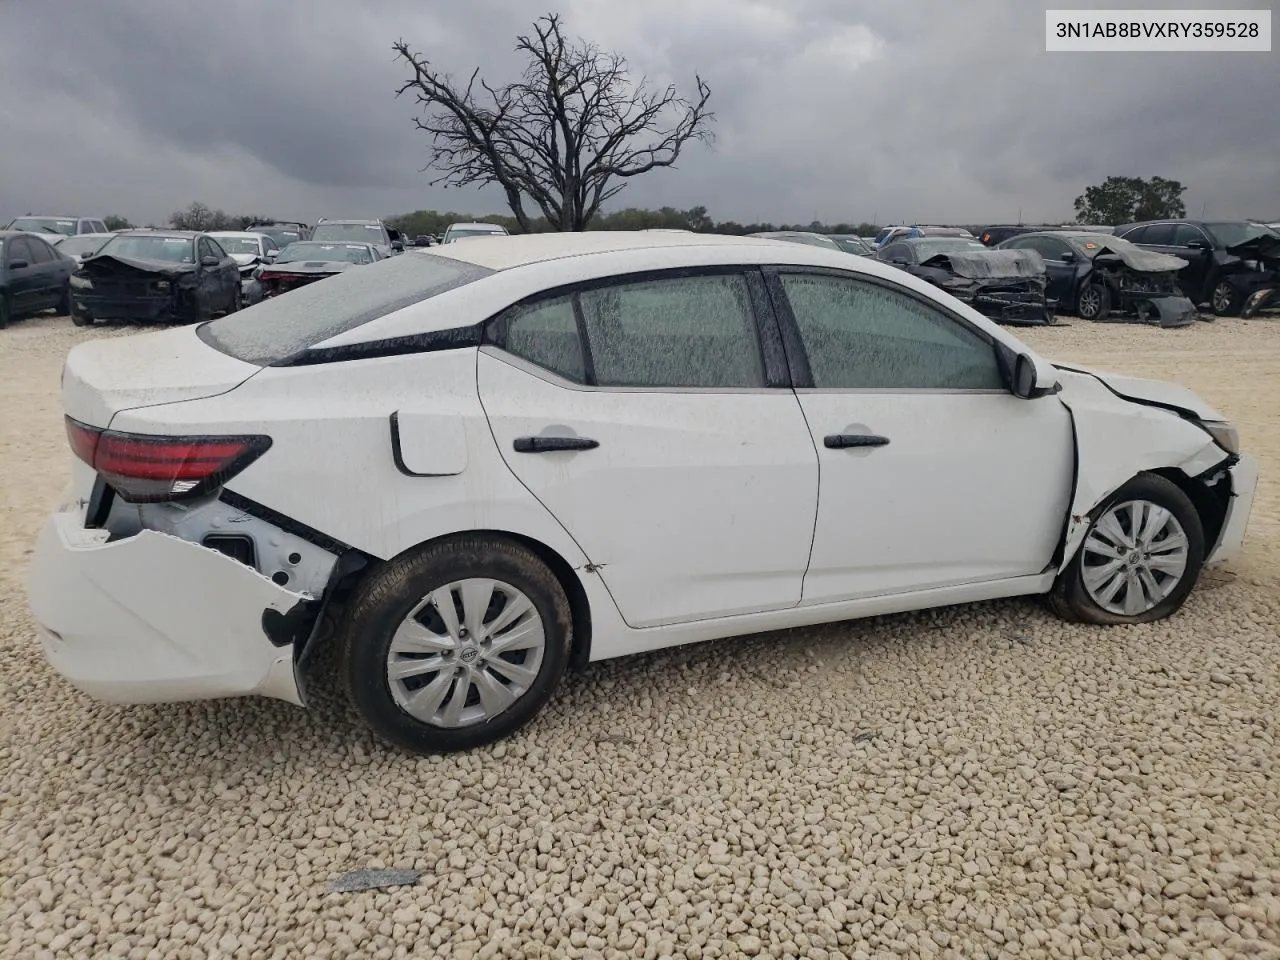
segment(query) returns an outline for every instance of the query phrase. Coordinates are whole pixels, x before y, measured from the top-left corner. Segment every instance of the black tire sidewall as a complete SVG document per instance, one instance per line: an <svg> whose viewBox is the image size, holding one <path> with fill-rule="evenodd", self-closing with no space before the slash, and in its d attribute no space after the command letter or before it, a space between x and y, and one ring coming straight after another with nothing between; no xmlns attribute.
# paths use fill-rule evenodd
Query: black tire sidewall
<svg viewBox="0 0 1280 960"><path fill-rule="evenodd" d="M1098 518L1117 503L1135 499L1146 500L1170 510L1181 524L1189 544L1187 567L1182 580L1171 594L1151 610L1135 616L1118 615L1104 609L1091 598L1083 585L1082 574L1084 553L1083 541L1060 580L1059 597L1067 604L1078 620L1094 624L1117 625L1153 622L1170 616L1181 607L1195 586L1204 563L1206 547L1202 521L1193 503L1173 482L1157 475L1143 474L1131 480L1105 501L1095 513L1089 528L1090 533Z"/></svg>
<svg viewBox="0 0 1280 960"><path fill-rule="evenodd" d="M440 753L468 749L501 739L528 723L555 692L568 664L572 633L569 603L553 573L530 550L507 540L467 537L402 558L373 573L351 605L342 628L343 655L341 668L350 698L360 715L378 735L401 748L417 753ZM496 717L471 726L452 729L431 726L410 716L395 703L385 673L391 637L411 609L436 587L471 577L485 577L503 581L522 591L533 603L543 621L546 643L538 678L516 703Z"/></svg>

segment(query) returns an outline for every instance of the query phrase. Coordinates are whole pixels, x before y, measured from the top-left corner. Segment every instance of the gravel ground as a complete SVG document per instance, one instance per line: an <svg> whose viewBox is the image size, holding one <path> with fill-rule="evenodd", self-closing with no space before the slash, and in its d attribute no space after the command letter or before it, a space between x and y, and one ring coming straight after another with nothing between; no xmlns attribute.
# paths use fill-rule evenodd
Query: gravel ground
<svg viewBox="0 0 1280 960"><path fill-rule="evenodd" d="M510 741L469 755L411 759L377 745L332 693L309 712L267 700L120 708L90 702L43 664L21 591L24 556L69 472L57 396L60 361L73 342L113 333L75 331L64 318L20 322L0 336L0 731L0 956L28 958L563 957L1280 957L1280 793L1277 789L1280 599L1280 323L1225 321L1177 331L1079 323L1025 334L1050 356L1187 383L1234 418L1265 471L1245 557L1207 580L1172 622L1104 630L1062 625L1029 601L1002 602L726 641L598 665L571 680L540 721ZM407 866L423 873L416 887L328 894L326 884L347 869Z"/></svg>

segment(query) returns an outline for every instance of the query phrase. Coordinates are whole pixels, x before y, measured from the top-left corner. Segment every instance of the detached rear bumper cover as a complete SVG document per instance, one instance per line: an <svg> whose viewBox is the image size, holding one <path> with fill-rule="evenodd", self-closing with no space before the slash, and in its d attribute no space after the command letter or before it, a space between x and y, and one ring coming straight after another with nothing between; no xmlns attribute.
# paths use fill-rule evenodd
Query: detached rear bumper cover
<svg viewBox="0 0 1280 960"><path fill-rule="evenodd" d="M1230 478L1232 495L1227 508L1227 513L1219 541L1205 562L1214 564L1233 559L1239 555L1243 548L1245 533L1255 496L1258 477L1257 461L1251 455L1241 454L1238 461L1230 470Z"/></svg>
<svg viewBox="0 0 1280 960"><path fill-rule="evenodd" d="M135 536L108 543L106 530L84 529L81 510L54 513L39 536L29 571L28 600L41 631L44 654L51 665L74 685L95 698L118 703L154 703L258 694L301 704L293 670L292 646L273 646L262 628L263 612L269 609L285 614L307 596L281 588L259 573L211 549L147 529Z"/></svg>

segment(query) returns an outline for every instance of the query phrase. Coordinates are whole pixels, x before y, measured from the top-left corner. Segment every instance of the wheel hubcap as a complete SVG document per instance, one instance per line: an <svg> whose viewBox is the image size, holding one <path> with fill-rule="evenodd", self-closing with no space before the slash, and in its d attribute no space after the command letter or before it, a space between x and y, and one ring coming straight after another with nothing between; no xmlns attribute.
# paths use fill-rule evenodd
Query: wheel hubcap
<svg viewBox="0 0 1280 960"><path fill-rule="evenodd" d="M444 585L421 600L403 620L392 637L387 660L387 680L394 699L401 709L423 723L449 728L464 727L488 720L512 706L530 687L540 671L546 640L542 621L532 601L516 587L498 580L471 578Z"/></svg>
<svg viewBox="0 0 1280 960"><path fill-rule="evenodd" d="M1213 305L1217 311L1224 311L1229 307L1232 297L1231 288L1226 284L1220 284L1215 289L1213 297Z"/></svg>
<svg viewBox="0 0 1280 960"><path fill-rule="evenodd" d="M1099 517L1092 527L1083 544L1081 559L1082 582L1090 598L1105 610L1117 615L1134 616L1148 612L1168 597L1181 582L1186 572L1190 543L1182 526L1169 510L1149 501L1135 500L1114 505Z"/></svg>
<svg viewBox="0 0 1280 960"><path fill-rule="evenodd" d="M1080 314L1085 318L1089 318L1096 314L1099 301L1099 296L1097 292L1094 288L1088 288L1081 293L1079 305Z"/></svg>

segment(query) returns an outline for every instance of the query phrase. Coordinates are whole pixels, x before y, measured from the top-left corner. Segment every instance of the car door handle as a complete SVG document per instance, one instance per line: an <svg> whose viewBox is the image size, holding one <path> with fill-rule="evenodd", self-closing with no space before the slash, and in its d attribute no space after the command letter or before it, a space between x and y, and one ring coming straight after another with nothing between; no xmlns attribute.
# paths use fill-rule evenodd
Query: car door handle
<svg viewBox="0 0 1280 960"><path fill-rule="evenodd" d="M531 453L586 450L598 448L599 442L586 437L554 436L527 436L514 439L513 446L516 452Z"/></svg>
<svg viewBox="0 0 1280 960"><path fill-rule="evenodd" d="M840 449L866 447L877 447L886 445L890 442L888 438L880 435L862 434L832 434L824 437L824 446L830 449Z"/></svg>

